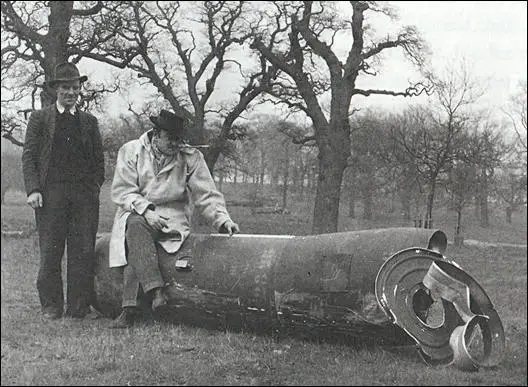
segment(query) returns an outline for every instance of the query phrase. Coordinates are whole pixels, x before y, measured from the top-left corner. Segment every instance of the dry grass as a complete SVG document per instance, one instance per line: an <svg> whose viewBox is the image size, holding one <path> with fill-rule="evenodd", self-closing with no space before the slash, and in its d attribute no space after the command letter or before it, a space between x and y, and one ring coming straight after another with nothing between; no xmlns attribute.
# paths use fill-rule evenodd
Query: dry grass
<svg viewBox="0 0 528 387"><path fill-rule="evenodd" d="M38 268L38 246L35 234L19 239L2 237L1 272L1 385L527 385L526 349L527 329L527 265L526 248L483 247L469 246L457 248L450 246L446 255L458 263L481 284L493 301L505 327L507 342L506 357L497 369L483 369L476 373L465 373L450 367L431 368L425 365L412 348L355 348L343 345L318 344L287 338L276 341L269 337L240 333L214 331L163 322L147 321L129 330L115 331L106 328L110 320L106 318L93 321L81 321L66 319L50 322L40 317L35 281ZM247 233L292 234L308 234L311 223L309 204L307 200L297 204L290 215L269 215L254 217L248 208L232 208L231 213ZM10 193L6 204L2 206L2 227L34 229L32 212L20 199L22 195ZM506 231L498 219L487 235L476 227L467 231L472 238L490 241L526 244L526 217ZM113 206L105 199L101 206L100 231L108 231L113 215ZM369 223L344 219L343 230L376 227L382 224L378 219ZM384 226L400 225L395 222L387 222Z"/></svg>

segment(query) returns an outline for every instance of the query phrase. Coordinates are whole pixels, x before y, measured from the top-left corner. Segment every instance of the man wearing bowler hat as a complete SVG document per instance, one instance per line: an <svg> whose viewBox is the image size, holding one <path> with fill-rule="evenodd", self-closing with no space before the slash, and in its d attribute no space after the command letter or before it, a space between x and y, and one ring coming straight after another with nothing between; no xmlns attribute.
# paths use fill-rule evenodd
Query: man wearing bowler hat
<svg viewBox="0 0 528 387"><path fill-rule="evenodd" d="M22 158L25 187L27 194L27 203L34 209L39 237L40 265L37 280L37 287L44 318L59 319L63 314L75 318L95 317L94 312L90 307L93 301L94 266L95 262L94 251L99 212L99 192L104 179L104 160L102 142L97 119L92 115L75 107L80 93L81 84L87 80L87 76L81 76L75 64L65 62L56 65L53 79L47 83L56 90L56 103L32 113L28 121ZM65 249L67 244L67 266L66 309L65 312L61 264Z"/></svg>
<svg viewBox="0 0 528 387"><path fill-rule="evenodd" d="M159 267L159 256L177 252L190 232L191 205L218 231L232 234L240 231L227 212L224 197L217 189L202 154L198 149L185 146L185 119L167 110L161 110L159 116L150 117L155 127L137 138L123 145L118 153L111 195L113 201L118 207L113 224L109 255L109 267L123 267L123 286L122 313L111 323L110 328L128 328L138 316L138 300L141 290L151 302L152 311L158 312L167 305L163 279Z"/></svg>

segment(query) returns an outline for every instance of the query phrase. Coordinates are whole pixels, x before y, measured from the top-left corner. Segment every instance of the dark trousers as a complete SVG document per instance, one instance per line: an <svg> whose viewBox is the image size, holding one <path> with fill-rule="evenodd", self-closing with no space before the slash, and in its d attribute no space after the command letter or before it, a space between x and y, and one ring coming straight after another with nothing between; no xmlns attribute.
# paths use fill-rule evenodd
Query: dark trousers
<svg viewBox="0 0 528 387"><path fill-rule="evenodd" d="M42 308L53 307L63 312L64 301L61 262L67 244L67 258L66 315L74 315L83 311L92 303L94 294L94 268L95 262L94 249L99 217L99 190L80 183L73 183L65 182L49 184L43 193L43 207L35 209L37 227L39 235L40 255L40 265L37 281L37 287Z"/></svg>
<svg viewBox="0 0 528 387"><path fill-rule="evenodd" d="M161 233L150 226L142 216L135 214L130 214L127 219L126 233L125 233L127 253L127 264L124 269L123 295L122 306L125 307L138 306L138 298L140 289L145 293L155 288L164 287L164 282L160 271L158 254L155 242Z"/></svg>

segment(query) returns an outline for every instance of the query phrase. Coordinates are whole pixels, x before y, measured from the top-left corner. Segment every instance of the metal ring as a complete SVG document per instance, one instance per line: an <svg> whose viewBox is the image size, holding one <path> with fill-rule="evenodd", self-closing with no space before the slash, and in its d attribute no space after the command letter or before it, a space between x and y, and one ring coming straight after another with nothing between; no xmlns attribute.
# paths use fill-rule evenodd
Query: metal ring
<svg viewBox="0 0 528 387"><path fill-rule="evenodd" d="M443 365L450 364L467 371L476 370L480 367L493 367L501 361L505 346L505 338L502 323L489 298L482 288L474 279L455 264L448 261L441 254L425 249L413 248L401 251L395 254L384 263L378 273L375 286L378 303L387 315L413 338L419 347L419 352L425 362L431 365ZM415 296L425 290L434 292L441 298L444 311L444 320L442 326L436 327L428 325L419 316L414 306ZM468 345L472 334L477 325L481 328L484 349L483 356L477 358L471 355Z"/></svg>
<svg viewBox="0 0 528 387"><path fill-rule="evenodd" d="M473 332L476 326L479 325L483 333L483 360L490 358L492 347L492 342L490 334L489 321L486 317L476 315L463 325L457 327L453 332L450 339L450 345L453 351L453 365L458 368L465 371L477 371L483 363L471 354L468 347L468 343L470 343Z"/></svg>

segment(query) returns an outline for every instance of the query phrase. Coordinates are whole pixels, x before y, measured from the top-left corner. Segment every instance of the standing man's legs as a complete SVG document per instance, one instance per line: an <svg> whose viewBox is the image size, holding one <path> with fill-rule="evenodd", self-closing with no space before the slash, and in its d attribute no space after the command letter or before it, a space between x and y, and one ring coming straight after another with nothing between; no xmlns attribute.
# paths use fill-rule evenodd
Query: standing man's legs
<svg viewBox="0 0 528 387"><path fill-rule="evenodd" d="M69 195L71 214L69 222L67 241L67 307L66 314L73 317L83 317L88 313L94 297L94 287L95 241L97 228L93 226L98 222L99 202L99 190L90 189L81 184L71 184Z"/></svg>
<svg viewBox="0 0 528 387"><path fill-rule="evenodd" d="M39 235L40 265L37 280L37 288L39 295L41 305L44 312L51 312L51 317L60 317L63 312L64 297L61 270L61 263L64 252L68 223L68 214L69 210L66 198L65 184L60 183L56 184L51 184L43 193L43 206L35 210L37 227Z"/></svg>

